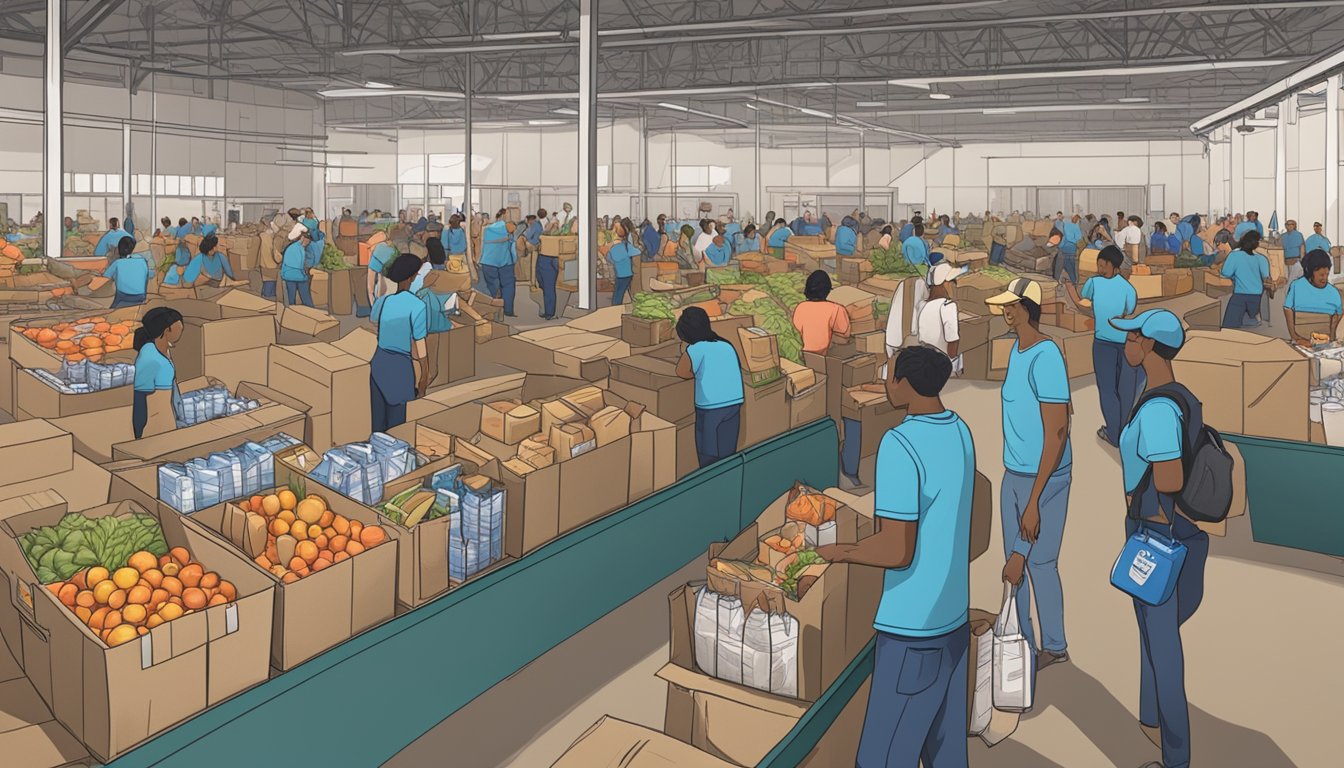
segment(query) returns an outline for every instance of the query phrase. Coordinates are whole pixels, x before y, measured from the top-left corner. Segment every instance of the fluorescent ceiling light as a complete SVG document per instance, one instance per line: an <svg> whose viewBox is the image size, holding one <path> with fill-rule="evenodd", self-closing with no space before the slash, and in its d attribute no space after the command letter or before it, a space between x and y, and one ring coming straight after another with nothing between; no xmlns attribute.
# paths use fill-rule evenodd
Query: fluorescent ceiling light
<svg viewBox="0 0 1344 768"><path fill-rule="evenodd" d="M952 98L951 94L946 93L942 92L930 92L928 95L930 99L939 100L948 100Z"/></svg>
<svg viewBox="0 0 1344 768"><path fill-rule="evenodd" d="M531 119L526 122L530 126L554 126L566 124L566 121L561 120L541 119Z"/></svg>
<svg viewBox="0 0 1344 768"><path fill-rule="evenodd" d="M1127 96L1116 99L1118 103L1135 104L1146 103L1149 101L1149 97L1139 96Z"/></svg>
<svg viewBox="0 0 1344 768"><path fill-rule="evenodd" d="M828 113L817 110L804 107L797 107L796 109L801 113L826 119L833 119L834 116Z"/></svg>
<svg viewBox="0 0 1344 768"><path fill-rule="evenodd" d="M754 105L755 104L749 103L745 103L744 105L745 107L754 111L759 111L759 108Z"/></svg>
<svg viewBox="0 0 1344 768"><path fill-rule="evenodd" d="M364 88L385 89L389 89L395 86L379 82L373 81L369 81L364 84Z"/></svg>
<svg viewBox="0 0 1344 768"><path fill-rule="evenodd" d="M1290 63L1291 59L1263 59L1255 60L1198 62L1185 64L1151 65L1051 71L1023 72L1004 72L967 75L940 76L923 79L924 84L955 83L967 83L1028 80L1049 80L1063 78L1079 78L1152 75L1216 71L1236 69L1259 69L1275 67ZM889 84L909 87L921 87L919 81L893 79Z"/></svg>
<svg viewBox="0 0 1344 768"><path fill-rule="evenodd" d="M721 115L709 112L694 109L676 104L663 102L658 104L659 107L722 121L744 128L750 127L747 123Z"/></svg>
<svg viewBox="0 0 1344 768"><path fill-rule="evenodd" d="M553 114L569 115L574 116L580 114L577 110L568 107L562 107L551 110Z"/></svg>
<svg viewBox="0 0 1344 768"><path fill-rule="evenodd" d="M659 103L658 106L667 109L685 112L690 112L689 108L681 105L663 102L665 103Z"/></svg>
<svg viewBox="0 0 1344 768"><path fill-rule="evenodd" d="M888 104L884 101L860 101L856 103L856 107L865 108L879 108L884 107Z"/></svg>
<svg viewBox="0 0 1344 768"><path fill-rule="evenodd" d="M317 95L327 99L354 98L391 96L421 97L432 99L452 99L456 100L466 98L461 92L376 87L372 88L358 88L330 89L319 91Z"/></svg>

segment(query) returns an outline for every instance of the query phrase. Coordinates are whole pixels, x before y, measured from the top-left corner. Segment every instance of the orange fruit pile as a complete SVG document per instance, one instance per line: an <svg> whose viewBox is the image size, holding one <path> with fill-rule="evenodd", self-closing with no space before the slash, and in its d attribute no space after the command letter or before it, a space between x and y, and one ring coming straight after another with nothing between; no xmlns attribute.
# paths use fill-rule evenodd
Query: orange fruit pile
<svg viewBox="0 0 1344 768"><path fill-rule="evenodd" d="M69 580L48 585L49 590L108 646L113 647L129 641L164 623L209 607L228 603L237 599L237 591L233 584L193 560L185 548L175 547L159 558L147 551L136 552L129 558L127 566L112 572L98 565L76 572Z"/></svg>
<svg viewBox="0 0 1344 768"><path fill-rule="evenodd" d="M37 344L62 356L69 364L87 360L99 362L105 354L133 348L133 331L137 324L132 321L120 322L109 322L105 317L95 316L80 319L73 322L60 322L48 327L27 327L15 326L24 336Z"/></svg>
<svg viewBox="0 0 1344 768"><path fill-rule="evenodd" d="M267 534L267 542L264 552L254 558L255 563L286 583L292 583L381 544L389 538L381 526L364 524L333 512L321 496L310 494L300 501L291 490L285 489L269 495L257 495L238 504L245 513L263 517Z"/></svg>

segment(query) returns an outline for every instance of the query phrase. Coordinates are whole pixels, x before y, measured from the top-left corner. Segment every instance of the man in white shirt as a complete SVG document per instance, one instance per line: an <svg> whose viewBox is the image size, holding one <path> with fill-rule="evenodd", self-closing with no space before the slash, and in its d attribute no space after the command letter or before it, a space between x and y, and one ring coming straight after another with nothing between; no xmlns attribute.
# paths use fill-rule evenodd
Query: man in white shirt
<svg viewBox="0 0 1344 768"><path fill-rule="evenodd" d="M920 344L938 349L952 360L954 374L960 374L962 367L962 361L959 351L959 331L958 308L954 298L956 279L966 273L966 269L943 262L936 265L930 273L929 297L920 310L916 327Z"/></svg>
<svg viewBox="0 0 1344 768"><path fill-rule="evenodd" d="M1127 220L1128 226L1118 231L1115 235L1115 244L1120 247L1125 256L1125 266L1140 262L1139 249L1143 242L1143 237L1141 229L1143 222L1138 216L1130 216Z"/></svg>

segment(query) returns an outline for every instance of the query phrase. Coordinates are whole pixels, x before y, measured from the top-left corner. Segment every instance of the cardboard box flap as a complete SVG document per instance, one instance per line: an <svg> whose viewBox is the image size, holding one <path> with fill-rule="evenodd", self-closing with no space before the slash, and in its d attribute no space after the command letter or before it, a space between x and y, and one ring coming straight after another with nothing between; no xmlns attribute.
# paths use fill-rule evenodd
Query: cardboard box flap
<svg viewBox="0 0 1344 768"><path fill-rule="evenodd" d="M669 663L656 672L656 676L675 686L694 692L700 692L724 698L773 714L795 718L800 718L808 709L808 703L771 694L756 689L727 682Z"/></svg>
<svg viewBox="0 0 1344 768"><path fill-rule="evenodd" d="M1186 343L1182 350L1181 361L1197 360L1208 363L1222 363L1235 366L1247 362L1296 362L1306 358L1286 341L1236 329L1217 331L1192 331L1188 333Z"/></svg>
<svg viewBox="0 0 1344 768"><path fill-rule="evenodd" d="M44 512L53 513L59 516L63 516L69 512L68 502L54 489L48 489L3 500L0 500L0 524L4 525L5 532L11 535L18 535L5 523L9 518L32 512Z"/></svg>
<svg viewBox="0 0 1344 768"><path fill-rule="evenodd" d="M371 360L377 346L377 334L365 328L356 328L340 339L331 343L335 347L361 360Z"/></svg>
<svg viewBox="0 0 1344 768"><path fill-rule="evenodd" d="M73 467L74 443L72 435L48 421L41 419L29 419L0 426L0 465L5 468L4 484L9 484L21 478L40 478L71 471Z"/></svg>

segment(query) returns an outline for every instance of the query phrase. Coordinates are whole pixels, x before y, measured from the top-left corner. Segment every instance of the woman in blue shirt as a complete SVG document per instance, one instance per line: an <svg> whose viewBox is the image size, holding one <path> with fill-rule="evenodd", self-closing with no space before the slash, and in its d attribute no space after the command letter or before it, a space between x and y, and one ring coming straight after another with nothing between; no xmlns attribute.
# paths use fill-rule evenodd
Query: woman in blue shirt
<svg viewBox="0 0 1344 768"><path fill-rule="evenodd" d="M634 243L634 226L629 218L621 218L614 226L614 231L617 241L608 250L607 257L613 268L614 286L612 301L613 306L623 304L633 278L633 270L632 263L639 258L639 246Z"/></svg>
<svg viewBox="0 0 1344 768"><path fill-rule="evenodd" d="M676 325L677 335L686 346L675 371L682 379L694 379L696 417L695 438L699 467L705 467L736 452L739 436L741 411L744 395L740 362L734 346L714 332L708 315L702 307L690 306L684 310Z"/></svg>
<svg viewBox="0 0 1344 768"><path fill-rule="evenodd" d="M288 244L283 253L280 270L280 277L285 285L288 304L292 306L297 303L310 307L314 306L312 297L309 271L311 267L307 262L307 249L311 243L311 234L305 229L298 239Z"/></svg>
<svg viewBox="0 0 1344 768"><path fill-rule="evenodd" d="M1223 328L1253 327L1259 324L1262 296L1267 291L1272 300L1273 295L1268 260L1264 255L1255 252L1261 241L1260 234L1252 229L1244 233L1238 244L1238 249L1231 252L1224 261L1220 273L1222 277L1233 280L1233 294L1229 297L1222 323Z"/></svg>
<svg viewBox="0 0 1344 768"><path fill-rule="evenodd" d="M424 301L408 290L423 262L412 253L400 254L387 269L386 277L398 286L396 292L379 299L372 310L371 319L377 327L377 346L370 365L370 381L373 432L384 432L406 422L406 404L417 397L423 396L429 386L430 374L426 361L427 354L428 314Z"/></svg>
<svg viewBox="0 0 1344 768"><path fill-rule="evenodd" d="M1153 223L1154 231L1150 237L1149 248L1149 253L1176 253L1171 248L1170 242L1168 238L1166 225L1163 222L1159 221Z"/></svg>
<svg viewBox="0 0 1344 768"><path fill-rule="evenodd" d="M1184 676L1185 667L1180 629L1202 603L1209 536L1177 511L1173 496L1185 488L1184 447L1203 426L1202 405L1188 389L1175 380L1172 362L1184 344L1185 336L1181 321L1168 310L1149 310L1130 320L1113 319L1112 326L1126 333L1125 356L1128 364L1144 368L1149 387L1145 397L1120 435L1123 486L1129 507L1125 535L1132 536L1141 526L1177 540L1187 548L1174 593L1163 604L1154 606L1133 600L1139 630L1140 686L1139 717L1141 728L1162 751L1162 766L1189 766L1191 753L1189 718Z"/></svg>
<svg viewBox="0 0 1344 768"><path fill-rule="evenodd" d="M793 234L792 230L787 226L785 220L781 218L774 221L774 226L767 238L767 245L770 249L771 254L778 259L783 259L785 256L785 250L786 244Z"/></svg>
<svg viewBox="0 0 1344 768"><path fill-rule="evenodd" d="M145 259L132 255L136 244L134 239L127 235L117 244L118 258L112 261L103 272L103 277L113 280L115 287L115 296L110 308L115 309L122 307L140 305L145 302L150 274L150 267Z"/></svg>
<svg viewBox="0 0 1344 768"><path fill-rule="evenodd" d="M136 440L145 435L148 425L153 422L148 434L160 434L176 427L176 413L179 400L175 368L170 356L171 347L181 339L184 327L182 315L176 309L160 306L147 310L133 336L133 346L137 353L133 386L132 427Z"/></svg>
<svg viewBox="0 0 1344 768"><path fill-rule="evenodd" d="M185 268L190 261L191 257L190 249L188 245L185 241L186 237L192 234L192 227L186 218L179 218L178 226L172 234L176 238L177 242L175 252L175 266Z"/></svg>
<svg viewBox="0 0 1344 768"><path fill-rule="evenodd" d="M459 214L453 214L448 220L448 227L444 229L441 235L441 242L448 255L466 256L467 236L463 225L463 217Z"/></svg>
<svg viewBox="0 0 1344 768"><path fill-rule="evenodd" d="M835 230L834 243L837 256L844 257L852 256L857 246L858 236L857 230L858 222L848 215L842 219L841 225Z"/></svg>
<svg viewBox="0 0 1344 768"><path fill-rule="evenodd" d="M724 234L717 234L713 239L704 254L708 263L707 268L723 267L729 263L733 256L733 252Z"/></svg>
<svg viewBox="0 0 1344 768"><path fill-rule="evenodd" d="M760 253L762 250L760 237L755 224L748 224L743 230L741 243L738 247L736 252L740 254L747 253Z"/></svg>
<svg viewBox="0 0 1344 768"><path fill-rule="evenodd" d="M218 238L211 235L204 238L199 247L199 252L188 265L183 276L184 286L205 285L217 286L224 277L235 280L227 255L218 249Z"/></svg>
<svg viewBox="0 0 1344 768"><path fill-rule="evenodd" d="M1298 346L1309 348L1313 346L1309 337L1312 332L1327 334L1330 341L1335 339L1344 306L1339 290L1329 282L1332 263L1332 258L1326 251L1317 250L1309 252L1302 261L1304 275L1290 283L1284 302L1284 311L1290 336ZM1311 313L1320 317L1310 319L1299 316L1299 313Z"/></svg>

